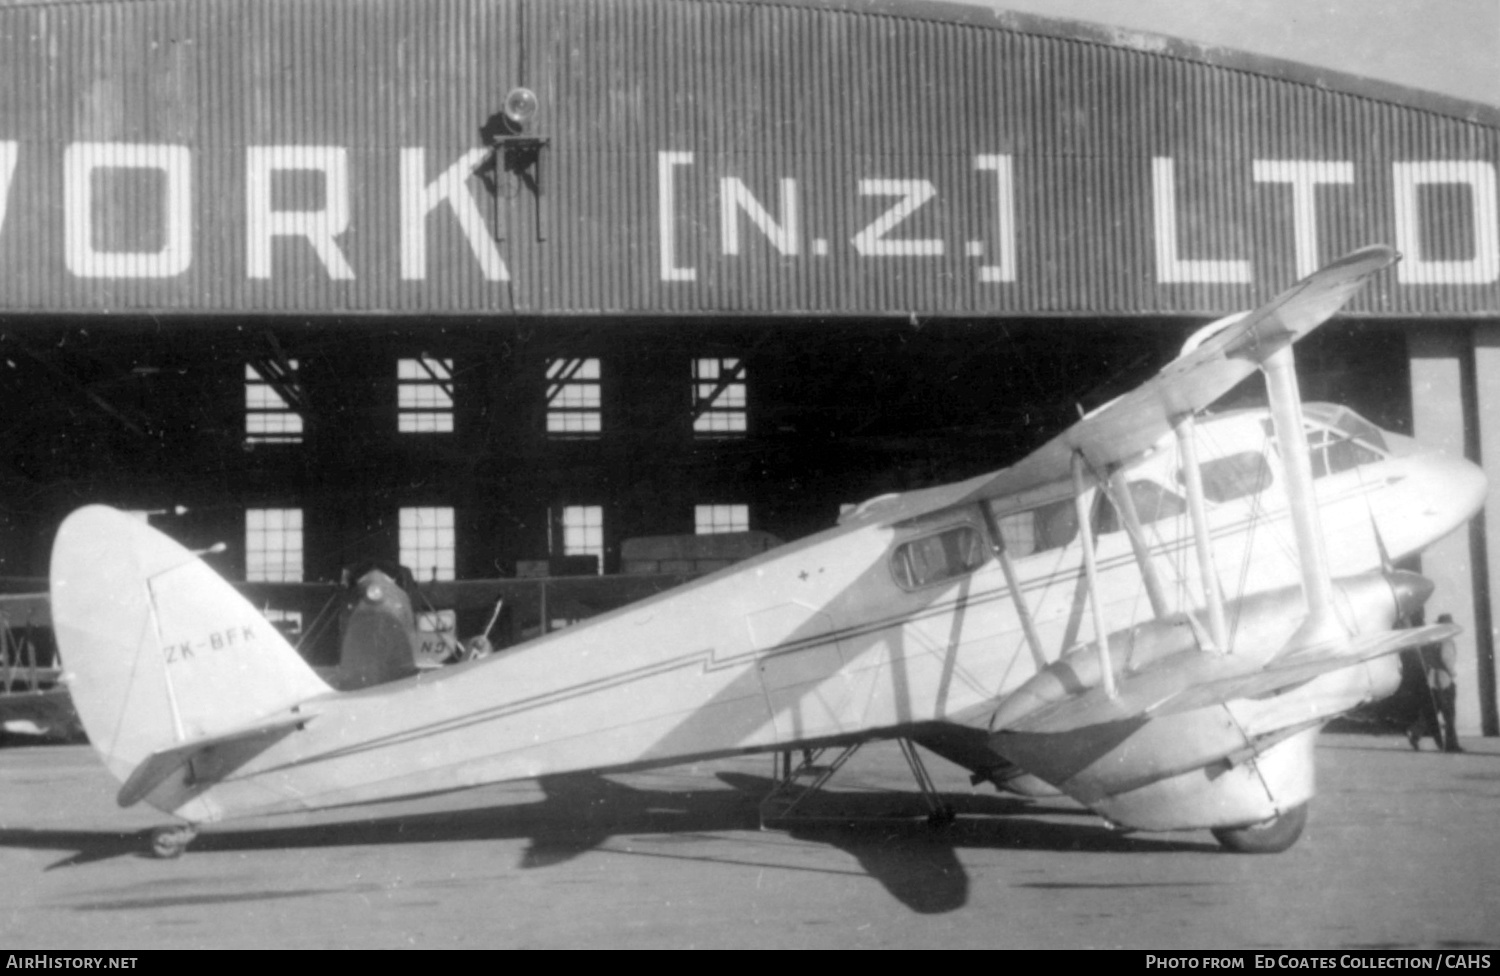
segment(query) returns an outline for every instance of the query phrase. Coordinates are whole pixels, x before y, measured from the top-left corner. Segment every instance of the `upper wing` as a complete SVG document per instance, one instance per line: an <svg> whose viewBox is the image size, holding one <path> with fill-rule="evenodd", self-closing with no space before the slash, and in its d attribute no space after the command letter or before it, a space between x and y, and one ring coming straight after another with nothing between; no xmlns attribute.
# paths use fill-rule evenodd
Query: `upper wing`
<svg viewBox="0 0 1500 976"><path fill-rule="evenodd" d="M1095 470L1130 462L1145 453L1172 429L1175 420L1205 409L1257 369L1272 353L1297 340L1328 319L1373 275L1400 259L1392 247L1371 246L1352 253L1306 277L1267 304L1223 324L1220 330L1177 358L1142 386L1094 411L1012 467L960 483L883 498L860 507L843 521L874 521L887 524L945 508L1026 491L1069 479L1073 454L1080 453Z"/></svg>

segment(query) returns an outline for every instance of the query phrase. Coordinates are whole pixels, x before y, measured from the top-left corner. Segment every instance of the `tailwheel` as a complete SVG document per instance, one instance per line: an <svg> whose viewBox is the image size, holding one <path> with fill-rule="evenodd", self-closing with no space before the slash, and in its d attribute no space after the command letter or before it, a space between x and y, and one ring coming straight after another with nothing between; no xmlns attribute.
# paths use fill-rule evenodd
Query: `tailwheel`
<svg viewBox="0 0 1500 976"><path fill-rule="evenodd" d="M1212 833L1222 846L1231 851L1242 853L1277 853L1287 850L1298 840L1306 824L1308 809L1307 803L1303 803L1272 819L1244 827L1212 829Z"/></svg>
<svg viewBox="0 0 1500 976"><path fill-rule="evenodd" d="M154 828L150 833L151 851L155 857L163 859L172 859L180 856L197 835L197 828L187 823Z"/></svg>

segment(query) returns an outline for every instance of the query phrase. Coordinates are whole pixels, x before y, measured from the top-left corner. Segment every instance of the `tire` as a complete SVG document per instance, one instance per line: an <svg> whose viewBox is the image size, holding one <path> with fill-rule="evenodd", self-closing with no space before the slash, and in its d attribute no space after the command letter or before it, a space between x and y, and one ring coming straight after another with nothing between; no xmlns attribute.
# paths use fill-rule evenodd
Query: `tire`
<svg viewBox="0 0 1500 976"><path fill-rule="evenodd" d="M181 856L198 832L191 825L173 825L156 828L150 833L150 845L152 854L159 859L174 859Z"/></svg>
<svg viewBox="0 0 1500 976"><path fill-rule="evenodd" d="M1276 817L1258 824L1233 828L1218 828L1211 830L1214 836L1225 849L1238 853L1261 854L1280 853L1290 848L1300 837L1306 824L1308 809L1307 803L1303 803Z"/></svg>

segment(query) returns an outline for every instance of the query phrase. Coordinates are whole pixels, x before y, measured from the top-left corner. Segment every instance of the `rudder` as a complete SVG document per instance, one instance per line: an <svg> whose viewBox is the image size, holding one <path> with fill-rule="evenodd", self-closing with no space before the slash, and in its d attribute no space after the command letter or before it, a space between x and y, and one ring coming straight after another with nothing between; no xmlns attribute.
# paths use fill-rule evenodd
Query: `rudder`
<svg viewBox="0 0 1500 976"><path fill-rule="evenodd" d="M92 744L113 774L123 782L148 755L188 740L219 735L331 690L276 630L233 587L187 549L137 519L102 505L75 510L61 525L53 548L51 572L52 607L57 641L75 705Z"/></svg>

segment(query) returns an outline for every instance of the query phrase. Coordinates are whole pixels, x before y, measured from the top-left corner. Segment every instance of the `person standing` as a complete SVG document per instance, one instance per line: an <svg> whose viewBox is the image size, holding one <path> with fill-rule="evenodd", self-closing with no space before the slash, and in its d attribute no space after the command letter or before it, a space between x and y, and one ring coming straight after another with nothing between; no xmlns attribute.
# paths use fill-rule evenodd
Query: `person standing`
<svg viewBox="0 0 1500 976"><path fill-rule="evenodd" d="M1456 727L1456 678L1457 654L1455 642L1450 638L1422 646L1418 651L1425 679L1426 694L1420 696L1417 717L1407 729L1407 736L1413 750L1419 750L1421 739L1428 734L1445 752L1459 753L1464 751L1459 744ZM1452 623L1451 614L1439 615L1438 623Z"/></svg>

